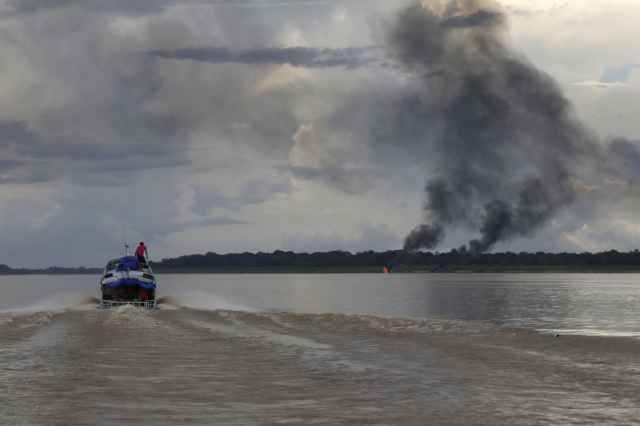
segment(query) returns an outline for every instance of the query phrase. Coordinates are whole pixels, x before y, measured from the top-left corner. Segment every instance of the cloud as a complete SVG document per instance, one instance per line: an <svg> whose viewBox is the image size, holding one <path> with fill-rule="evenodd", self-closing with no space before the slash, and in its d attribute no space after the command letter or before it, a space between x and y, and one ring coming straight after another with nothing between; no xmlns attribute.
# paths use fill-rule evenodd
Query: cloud
<svg viewBox="0 0 640 426"><path fill-rule="evenodd" d="M630 86L634 86L634 83L629 83L630 77L635 70L640 69L640 65L634 63L630 63L620 67L612 68L605 68L600 78L595 81L585 81L570 84L574 86L594 86L602 88L609 87Z"/></svg>
<svg viewBox="0 0 640 426"><path fill-rule="evenodd" d="M371 189L376 178L376 174L366 162L367 150L359 150L357 144L347 136L338 136L335 132L327 131L327 127L332 125L323 121L320 131L316 130L313 124L301 125L291 139L295 142L288 154L290 166L281 166L277 168L292 174L295 179L304 181L317 180L337 190L350 194L362 194ZM344 139L351 140L348 146L340 142ZM361 163L357 160L365 160L365 163Z"/></svg>
<svg viewBox="0 0 640 426"><path fill-rule="evenodd" d="M333 188L352 195L363 194L372 188L374 179L376 178L375 173L365 169L330 167L322 168L287 166L280 166L278 169L292 174L294 178L303 181L310 181L314 180L319 181Z"/></svg>
<svg viewBox="0 0 640 426"><path fill-rule="evenodd" d="M24 14L33 13L42 9L47 10L75 7L80 7L96 12L111 13L120 15L137 16L142 16L159 13L163 11L168 7L175 5L189 3L196 4L201 2L197 0L196 1L174 0L114 0L109 1L97 0L49 0L45 1L31 0L9 0L7 3L8 15Z"/></svg>
<svg viewBox="0 0 640 426"><path fill-rule="evenodd" d="M425 224L416 228L426 238L417 238L412 232L410 241L421 242L408 248L434 247L445 238L444 230L473 229L481 235L469 243L475 251L489 250L496 242L531 237L550 224L552 219L577 202L576 179L582 181L592 202L597 203L606 170L605 163L615 164L634 175L635 168L619 163L621 159L602 149L603 143L577 117L571 104L551 77L509 48L504 41L504 21L499 6L485 6L490 2L458 1L456 7L439 8L415 2L404 8L387 25L387 43L390 54L403 65L408 77L400 87L370 87L366 98L356 99L361 93L355 91L349 102L336 109L333 116L299 128L289 155L292 173L299 179L342 182L348 171L367 170L367 162L378 158L369 151L387 154L378 169L394 164L393 158L409 155L422 163L426 177ZM332 144L341 139L350 141L349 148L337 148ZM353 162L344 159L352 152L359 152L362 156Z"/></svg>
<svg viewBox="0 0 640 426"><path fill-rule="evenodd" d="M190 225L194 225L200 227L215 226L232 225L245 224L249 224L250 222L238 220L232 218L228 216L224 216L220 217L215 217L207 218L197 221L190 223Z"/></svg>
<svg viewBox="0 0 640 426"><path fill-rule="evenodd" d="M280 196L284 196L291 193L293 189L289 183L274 183L259 181L248 181L242 185L235 197L226 196L216 185L209 185L195 184L190 187L194 190L193 204L189 209L198 215L203 216L208 214L218 209L229 210L238 212L242 211L245 207L259 205Z"/></svg>
<svg viewBox="0 0 640 426"><path fill-rule="evenodd" d="M0 121L0 149L4 149L6 154L11 153L17 157L13 160L4 160L4 168L0 163L0 183L28 183L43 182L67 176L81 185L118 186L131 182L131 178L146 169L176 167L191 164L184 157L184 150L142 143L122 144L106 144L99 141L75 141L59 138L45 142L38 132L30 129L25 121ZM65 167L58 160L68 160L72 166Z"/></svg>
<svg viewBox="0 0 640 426"><path fill-rule="evenodd" d="M326 233L321 231L311 232L300 230L290 233L285 234L282 241L282 245L285 250L291 250L297 252L305 252L309 253L330 251L335 250L344 250L354 252L352 253L371 250L382 251L397 248L399 240L393 231L385 224L374 225L368 222L362 222L355 227L352 237L347 237L343 234L335 231Z"/></svg>
<svg viewBox="0 0 640 426"><path fill-rule="evenodd" d="M333 0L300 0L292 1L270 0L152 0L50 0L43 1L36 0L9 0L5 3L8 10L4 12L8 16L33 13L42 10L51 10L75 7L83 8L95 12L134 17L142 17L162 13L168 8L176 6L193 5L218 6L244 8L255 8L315 6L326 7L337 2Z"/></svg>
<svg viewBox="0 0 640 426"><path fill-rule="evenodd" d="M607 83L611 84L620 83L626 83L633 70L640 68L640 64L631 63L620 67L614 68L605 68L601 76L598 81L602 83Z"/></svg>
<svg viewBox="0 0 640 426"><path fill-rule="evenodd" d="M612 87L616 87L633 86L633 84L629 84L620 82L608 83L604 83L598 80L599 81L586 81L574 83L570 83L570 85L575 86L593 86L601 88Z"/></svg>
<svg viewBox="0 0 640 426"><path fill-rule="evenodd" d="M536 16L545 15L545 16L552 15L557 15L561 10L569 8L569 3L564 3L562 4L554 4L549 7L545 8L539 8L542 7L538 4L535 4L535 9L531 7L527 8L520 7L512 5L506 5L505 9L509 15L513 17L520 18L531 18Z"/></svg>
<svg viewBox="0 0 640 426"><path fill-rule="evenodd" d="M613 160L611 165L606 168L609 175L623 177L629 182L635 184L640 184L640 142L633 142L623 138L614 138L609 142L608 151Z"/></svg>
<svg viewBox="0 0 640 426"><path fill-rule="evenodd" d="M578 250L583 250L593 252L615 249L620 251L629 250L640 248L638 244L638 239L640 236L640 225L623 218L604 218L593 222L591 226L585 224L579 229L571 233L566 234L566 238L577 246Z"/></svg>
<svg viewBox="0 0 640 426"><path fill-rule="evenodd" d="M237 63L258 65L263 64L290 65L295 67L316 68L322 68L341 67L347 69L354 69L366 66L381 60L375 54L379 48L368 46L366 47L351 47L339 49L308 47L289 47L269 48L240 51L234 51L228 48L220 47L183 48L170 51L158 50L146 52L149 55L165 59L191 60L218 64L223 63Z"/></svg>
<svg viewBox="0 0 640 426"><path fill-rule="evenodd" d="M453 28L460 29L477 27L481 26L501 24L504 20L502 13L492 10L480 9L468 15L458 15L442 20L439 25L443 28Z"/></svg>
<svg viewBox="0 0 640 426"><path fill-rule="evenodd" d="M155 245L165 237L179 230L184 226L178 219L180 212L174 201L180 196L180 190L158 171L149 171L154 176L148 181L155 181L158 185L130 185L118 187L70 187L66 185L47 184L43 190L30 186L14 193L5 190L0 193L2 210L0 225L4 237L0 243L0 248L4 254L4 262L32 267L40 265L79 265L94 266L102 264L105 259L111 258L119 252L122 246L122 221L124 221L129 240L146 241Z"/></svg>
<svg viewBox="0 0 640 426"><path fill-rule="evenodd" d="M442 133L459 134L466 125L448 126L433 104L463 83L454 67L425 70L421 60L411 62L387 37L403 1L175 0L11 0L3 4L0 37L3 53L0 95L0 229L6 262L35 262L33 266L101 264L121 248L120 226L124 219L128 235L150 242L155 256L172 257L186 253L182 250L225 251L256 247L269 251L280 247L283 235L299 228L309 248L398 248L396 234L350 226L365 217L375 223L389 223L398 234L403 224L419 222L423 182L449 168L473 173L491 153L465 147L470 166L464 169L437 139ZM615 145L610 153L603 142L609 161L571 176L569 182L589 220L600 214L615 216L622 210L633 211L635 161ZM565 26L566 13L550 23L542 14L538 17L560 34L574 34L558 61L534 31L535 52L550 52L554 64L542 66L549 71L567 66L565 59L620 64L638 62L617 35L604 31L609 24ZM503 32L505 27L489 2L475 1L481 12L461 2L440 2L439 17L414 52L432 53L443 32L453 41L491 29ZM528 159L556 153L532 144L508 179L536 174ZM634 143L634 104L628 101L615 125L626 126L629 143ZM589 27L612 57L594 59L590 45L596 37L582 37ZM618 196L607 213L592 207L608 190ZM481 54L482 37L457 45L472 56ZM465 224L475 228L483 210L474 199ZM539 91L512 105L514 114L526 103L539 97ZM495 61L474 69L478 74L502 68ZM514 32L515 45L532 31L521 27ZM472 236L463 225L453 235L461 241ZM575 68L564 81L579 81ZM505 196L497 186L485 185L498 196ZM459 103L459 111L475 103ZM633 83L634 69L624 84ZM478 185L492 181L489 173ZM416 25L404 27L415 35ZM365 240L368 232L379 239ZM595 104L596 113L607 109ZM581 96L597 96L585 90ZM532 122L532 127L550 129Z"/></svg>

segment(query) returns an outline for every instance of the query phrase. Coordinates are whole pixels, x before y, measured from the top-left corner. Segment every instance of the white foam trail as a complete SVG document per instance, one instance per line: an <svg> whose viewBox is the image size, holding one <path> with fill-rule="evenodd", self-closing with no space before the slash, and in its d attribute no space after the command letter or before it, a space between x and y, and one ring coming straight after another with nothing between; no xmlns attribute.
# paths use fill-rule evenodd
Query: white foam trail
<svg viewBox="0 0 640 426"><path fill-rule="evenodd" d="M32 305L8 309L0 310L0 314L29 314L47 311L76 310L96 309L99 302L97 298L85 295L73 295L69 296L47 299L38 302Z"/></svg>
<svg viewBox="0 0 640 426"><path fill-rule="evenodd" d="M98 308L98 299L90 296L82 295L71 295L52 299L44 300L27 306L8 309L0 310L0 325L11 323L18 321L24 322L24 324L37 325L46 324L54 317L70 311L79 310L90 310Z"/></svg>
<svg viewBox="0 0 640 426"><path fill-rule="evenodd" d="M250 312L260 311L252 307L236 303L219 296L211 294L199 292L191 292L174 295L165 296L157 300L160 309L170 309L173 307L185 307L194 309L209 310L219 310L217 309Z"/></svg>

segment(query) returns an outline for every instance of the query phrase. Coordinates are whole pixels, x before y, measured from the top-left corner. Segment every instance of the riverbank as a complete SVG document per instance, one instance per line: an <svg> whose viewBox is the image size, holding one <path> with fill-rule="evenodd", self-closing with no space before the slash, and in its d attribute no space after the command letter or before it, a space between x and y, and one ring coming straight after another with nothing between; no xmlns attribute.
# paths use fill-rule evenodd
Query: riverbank
<svg viewBox="0 0 640 426"><path fill-rule="evenodd" d="M381 273L382 267L376 266L348 266L326 267L295 267L232 267L154 268L154 273L159 274L333 274ZM640 265L492 265L457 265L445 268L441 273L640 273ZM103 270L87 268L81 271L77 270L71 273L65 273L57 271L37 270L21 270L17 273L5 273L0 275L100 275ZM440 265L409 265L399 266L393 269L392 273L429 273Z"/></svg>
<svg viewBox="0 0 640 426"><path fill-rule="evenodd" d="M640 265L456 265L447 268L443 273L504 273L508 272L527 273L640 273ZM381 273L381 267L375 266L359 266L357 267L220 267L198 268L155 268L154 273L159 274L255 274L324 273ZM439 265L405 265L394 268L393 273L428 273Z"/></svg>

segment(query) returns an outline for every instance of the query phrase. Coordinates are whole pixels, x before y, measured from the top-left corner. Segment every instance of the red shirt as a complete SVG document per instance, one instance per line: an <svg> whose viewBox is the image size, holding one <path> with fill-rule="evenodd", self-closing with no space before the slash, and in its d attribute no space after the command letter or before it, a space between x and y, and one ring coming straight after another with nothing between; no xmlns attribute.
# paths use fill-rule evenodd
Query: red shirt
<svg viewBox="0 0 640 426"><path fill-rule="evenodd" d="M144 254L147 248L143 245L139 245L136 250L136 255L139 256L144 256Z"/></svg>

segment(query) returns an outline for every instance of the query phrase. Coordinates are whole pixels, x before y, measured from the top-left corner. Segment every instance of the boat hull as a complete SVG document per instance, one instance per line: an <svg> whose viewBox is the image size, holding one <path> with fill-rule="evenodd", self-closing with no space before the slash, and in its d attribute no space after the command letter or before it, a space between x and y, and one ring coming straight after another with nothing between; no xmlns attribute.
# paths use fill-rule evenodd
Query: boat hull
<svg viewBox="0 0 640 426"><path fill-rule="evenodd" d="M140 264L132 256L126 256L120 259L115 259L109 262L105 268L100 283L101 294L100 308L107 309L123 306L133 306L148 309L155 309L157 305L155 294L156 284L155 277L149 265L145 264Z"/></svg>

